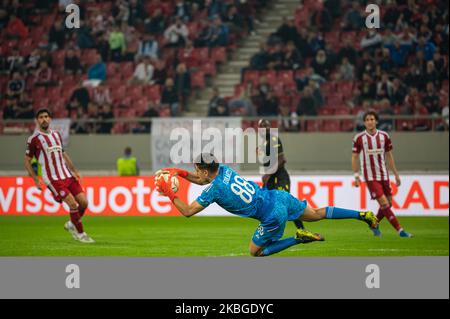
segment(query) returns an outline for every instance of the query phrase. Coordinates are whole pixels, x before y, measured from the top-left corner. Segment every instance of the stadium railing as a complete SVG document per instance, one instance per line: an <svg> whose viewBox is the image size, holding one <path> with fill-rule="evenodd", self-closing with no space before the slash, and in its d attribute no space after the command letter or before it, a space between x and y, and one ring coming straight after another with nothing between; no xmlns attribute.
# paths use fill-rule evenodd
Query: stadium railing
<svg viewBox="0 0 450 319"><path fill-rule="evenodd" d="M263 117L272 122L272 127L278 127L280 132L297 132L301 133L308 132L356 132L358 129L357 116L353 115L321 115L319 116L299 116L295 117L289 116L269 116ZM390 131L449 131L448 121L450 117L437 115L384 115L380 117L380 123ZM151 124L154 118L132 117L124 118L123 117L111 119L71 119L71 126L75 124L85 125L89 125L92 131L87 134L99 134L96 129L103 124L111 124L113 128L110 134L145 133L149 133L144 130L140 133L139 128L146 124ZM0 135L15 134L23 134L32 132L35 127L35 121L32 119L9 119L7 120L0 120ZM243 129L250 127L256 128L261 116L238 116L242 121L242 125ZM283 122L291 124L291 129L284 129ZM202 118L194 118L207 121L208 117ZM115 128L119 125L120 129Z"/></svg>

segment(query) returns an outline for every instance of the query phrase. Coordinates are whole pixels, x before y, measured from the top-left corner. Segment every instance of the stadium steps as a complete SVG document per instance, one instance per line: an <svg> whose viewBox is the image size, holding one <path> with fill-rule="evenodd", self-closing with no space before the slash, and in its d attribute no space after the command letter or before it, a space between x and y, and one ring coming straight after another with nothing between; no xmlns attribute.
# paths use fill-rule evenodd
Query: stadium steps
<svg viewBox="0 0 450 319"><path fill-rule="evenodd" d="M184 116L190 117L203 116L207 115L209 99L212 95L211 86L218 86L221 97L234 96L234 89L236 85L240 83L241 77L241 69L248 66L250 58L258 51L261 43L267 40L268 36L275 31L282 23L284 17L292 18L295 14L295 12L299 5L299 0L276 0L265 10L259 21L255 23L255 28L256 34L250 35L241 43L232 55L228 62L222 65L218 68L216 76L212 78L207 87L201 90L195 95L194 100L190 102L190 112L185 112Z"/></svg>

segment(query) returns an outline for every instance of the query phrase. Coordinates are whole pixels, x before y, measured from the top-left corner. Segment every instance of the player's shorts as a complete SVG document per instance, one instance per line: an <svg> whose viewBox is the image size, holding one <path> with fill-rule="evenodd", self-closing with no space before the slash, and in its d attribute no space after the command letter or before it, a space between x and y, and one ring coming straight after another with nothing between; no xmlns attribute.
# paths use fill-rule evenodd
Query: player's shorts
<svg viewBox="0 0 450 319"><path fill-rule="evenodd" d="M281 190L290 191L290 178L288 173L286 169L283 167L278 170L275 174L271 175L271 176L268 181L266 187L270 190L274 189Z"/></svg>
<svg viewBox="0 0 450 319"><path fill-rule="evenodd" d="M289 193L284 191L272 190L268 196L268 200L272 201L271 210L261 222L261 223L257 228L252 238L253 243L259 246L266 246L271 242L279 240L283 235L287 220L288 221L292 221L298 219L303 214L304 210L307 206L306 200L301 201L299 200Z"/></svg>
<svg viewBox="0 0 450 319"><path fill-rule="evenodd" d="M78 180L74 176L63 180L55 181L46 186L50 189L55 200L60 203L70 194L76 196L84 191Z"/></svg>
<svg viewBox="0 0 450 319"><path fill-rule="evenodd" d="M388 197L392 196L392 192L391 188L390 183L389 181L367 181L367 186L369 190L371 198L373 199L377 199L383 196L384 195Z"/></svg>

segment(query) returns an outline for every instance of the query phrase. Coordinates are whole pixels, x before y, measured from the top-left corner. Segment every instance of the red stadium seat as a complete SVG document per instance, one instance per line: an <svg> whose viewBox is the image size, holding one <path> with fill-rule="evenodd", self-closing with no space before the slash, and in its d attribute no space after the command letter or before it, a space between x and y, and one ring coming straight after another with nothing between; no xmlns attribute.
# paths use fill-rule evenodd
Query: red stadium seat
<svg viewBox="0 0 450 319"><path fill-rule="evenodd" d="M259 75L259 71L253 70L246 70L244 73L244 83L246 83L250 82L254 84L258 83Z"/></svg>
<svg viewBox="0 0 450 319"><path fill-rule="evenodd" d="M222 63L227 61L226 47L217 47L211 49L211 56L212 60L216 63Z"/></svg>
<svg viewBox="0 0 450 319"><path fill-rule="evenodd" d="M159 101L161 97L160 85L154 85L152 86L148 86L145 90L145 94L150 100L155 101Z"/></svg>
<svg viewBox="0 0 450 319"><path fill-rule="evenodd" d="M169 117L171 116L171 112L169 107L167 106L163 106L159 109L159 113L160 117Z"/></svg>
<svg viewBox="0 0 450 319"><path fill-rule="evenodd" d="M205 87L204 74L202 71L198 71L191 74L191 84L193 88L198 88L202 89Z"/></svg>
<svg viewBox="0 0 450 319"><path fill-rule="evenodd" d="M260 78L264 76L267 78L267 82L272 86L279 81L277 79L277 75L276 71L270 70L272 71L264 71L260 72Z"/></svg>
<svg viewBox="0 0 450 319"><path fill-rule="evenodd" d="M277 80L280 81L285 84L295 83L294 78L294 71L292 70L286 70L282 71L279 71L278 74Z"/></svg>
<svg viewBox="0 0 450 319"><path fill-rule="evenodd" d="M127 88L126 95L130 97L134 100L136 100L141 98L145 95L143 95L143 90L141 86L128 86Z"/></svg>
<svg viewBox="0 0 450 319"><path fill-rule="evenodd" d="M324 132L339 132L340 130L340 121L338 120L324 120L321 125L320 130Z"/></svg>
<svg viewBox="0 0 450 319"><path fill-rule="evenodd" d="M206 75L215 76L216 74L216 67L214 63L210 61L207 61L201 64L201 69L204 73Z"/></svg>

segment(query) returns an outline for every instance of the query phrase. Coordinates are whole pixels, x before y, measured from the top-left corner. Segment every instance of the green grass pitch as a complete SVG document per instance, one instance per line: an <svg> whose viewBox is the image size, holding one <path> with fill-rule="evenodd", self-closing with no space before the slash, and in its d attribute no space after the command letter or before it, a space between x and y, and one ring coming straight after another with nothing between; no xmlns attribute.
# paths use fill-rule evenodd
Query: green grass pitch
<svg viewBox="0 0 450 319"><path fill-rule="evenodd" d="M63 224L68 218L64 216L0 216L0 256L124 256L135 257L156 256L160 257L189 256L248 256L248 248L249 242L257 225L257 221L238 217L194 217L189 219L181 217L130 217L86 216L83 220L87 232L96 240L95 244L88 245L75 242L63 228ZM375 238L365 223L352 220L328 220L304 224L309 230L320 233L325 237L326 241L294 246L274 256L425 256L433 255L449 256L449 217L400 217L399 219L404 228L416 236L412 238L400 238L385 219L381 224L382 238ZM296 229L290 221L286 228L285 236L292 236Z"/></svg>

